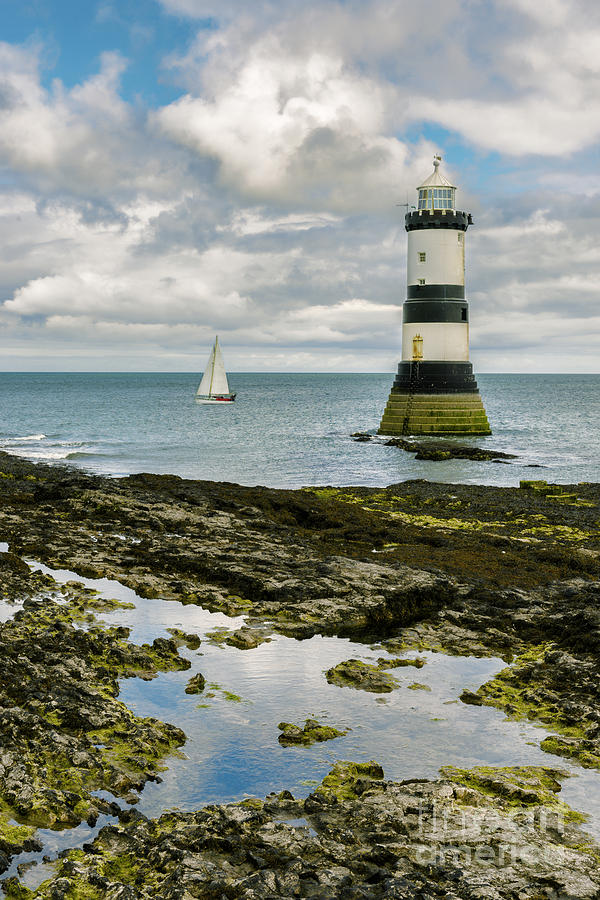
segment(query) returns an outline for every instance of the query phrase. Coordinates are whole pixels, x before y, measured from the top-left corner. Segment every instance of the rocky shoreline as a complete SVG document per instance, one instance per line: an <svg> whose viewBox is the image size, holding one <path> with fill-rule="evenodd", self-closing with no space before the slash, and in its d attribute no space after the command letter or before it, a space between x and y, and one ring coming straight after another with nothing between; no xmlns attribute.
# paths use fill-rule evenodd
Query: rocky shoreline
<svg viewBox="0 0 600 900"><path fill-rule="evenodd" d="M561 755L586 768L600 768L600 555L600 485L554 486L535 481L516 489L410 482L384 488L327 488L285 491L144 474L118 479L91 476L73 469L34 464L0 453L0 538L10 549L0 555L1 596L18 611L0 627L0 867L5 871L12 856L37 846L36 828L65 827L109 813L120 818L85 849L66 853L50 882L32 892L12 880L4 886L8 897L532 897L600 897L599 850L580 830L574 814L558 802ZM249 652L277 633L300 639L323 633L378 643L391 654L410 652L411 660L381 660L377 667L336 666L331 678L342 689L395 690L394 665L418 665L414 650L504 658L508 668L475 692L464 692L464 703L494 705L511 717L543 722L552 734L541 741L549 766L532 770L446 771L438 782L387 783L375 765L366 773L349 763L303 801L283 795L147 820L126 807L185 741L185 734L170 724L137 716L118 699L118 679L189 667L177 648L195 636L174 634L140 646L130 643L128 630L101 625L95 616L105 602L75 583L61 587L48 576L32 573L24 558L89 576L114 578L143 596L164 598L246 618L243 627L213 635L213 639ZM507 864L476 858L477 848L505 844L519 848ZM433 835L431 818L452 821L461 812L461 843L456 822L441 842ZM425 859L418 847L443 849L446 845L466 847L455 860L444 854ZM425 804L420 814L421 844L414 835L410 810ZM561 818L561 828L545 827L552 816Z"/></svg>
<svg viewBox="0 0 600 900"><path fill-rule="evenodd" d="M26 892L13 881L6 883L7 896L52 899L61 897L104 898L243 898L249 900L284 897L396 900L433 900L439 898L516 898L534 900L541 897L596 898L600 889L597 847L585 839L570 814L555 797L560 773L552 769L448 770L439 781L388 782L377 763L356 764L339 762L313 793L301 801L287 791L223 806L208 806L194 813L171 812L151 821L131 811L117 826L104 827L92 845L65 854L59 861L55 878L34 893Z"/></svg>

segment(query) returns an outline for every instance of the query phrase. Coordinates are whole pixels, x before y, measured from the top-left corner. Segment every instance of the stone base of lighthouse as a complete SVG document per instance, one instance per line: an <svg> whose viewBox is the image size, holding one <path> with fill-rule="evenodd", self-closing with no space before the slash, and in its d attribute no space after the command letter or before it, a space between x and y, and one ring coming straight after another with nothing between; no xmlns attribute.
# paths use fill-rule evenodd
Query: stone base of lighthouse
<svg viewBox="0 0 600 900"><path fill-rule="evenodd" d="M401 362L378 430L378 434L395 436L415 434L448 435L487 435L492 433L472 370L472 364L467 362L413 362Z"/></svg>

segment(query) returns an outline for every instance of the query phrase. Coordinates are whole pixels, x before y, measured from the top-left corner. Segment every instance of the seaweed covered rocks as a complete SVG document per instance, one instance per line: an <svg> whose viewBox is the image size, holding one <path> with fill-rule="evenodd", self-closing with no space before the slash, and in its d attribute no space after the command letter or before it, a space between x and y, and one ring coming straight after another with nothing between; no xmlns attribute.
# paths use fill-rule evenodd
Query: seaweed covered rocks
<svg viewBox="0 0 600 900"><path fill-rule="evenodd" d="M197 673L197 674L191 677L188 682L185 689L185 694L199 694L203 692L205 687L206 682L204 677L201 673Z"/></svg>
<svg viewBox="0 0 600 900"><path fill-rule="evenodd" d="M303 727L290 723L282 722L277 726L281 733L278 738L279 742L284 746L299 745L309 746L316 742L321 742L331 740L337 737L345 735L348 731L343 731L331 726L323 724L312 718L307 718Z"/></svg>
<svg viewBox="0 0 600 900"><path fill-rule="evenodd" d="M151 718L139 718L118 699L118 678L133 676L152 678L161 670L187 668L190 663L179 656L174 642L159 638L151 645L136 646L127 640L128 629L101 626L85 608L94 604L93 594L76 585L59 588L48 576L30 575L28 569L17 592L23 605L12 618L0 625L0 867L5 870L12 855L31 846L35 829L74 827L84 820L93 825L101 812L116 812L119 808L94 794L103 790L134 803L147 780L158 780L164 759L186 740L180 729Z"/></svg>
<svg viewBox="0 0 600 900"><path fill-rule="evenodd" d="M545 592L552 583L576 577L594 581L600 572L599 487L584 484L561 493L561 503L548 485L546 491L410 482L385 488L321 488L293 491L185 480L177 477L142 474L120 479L107 479L64 468L35 465L0 453L0 467L6 477L0 478L0 537L7 540L14 555L28 555L58 567L69 567L84 575L114 577L143 595L177 599L231 615L246 615L248 623L227 639L241 648L250 648L269 637L263 626L301 639L319 633L360 636L369 632L379 637L449 611L478 610L482 599L488 608L495 607L497 620L510 604L526 609L531 605L530 591Z"/></svg>
<svg viewBox="0 0 600 900"><path fill-rule="evenodd" d="M373 763L338 763L306 800L297 800L287 791L235 804L209 806L194 813L171 812L150 821L133 812L123 817L119 825L105 827L87 850L68 851L58 863L55 875L33 892L8 882L7 897L52 900L60 896L100 900L105 897L134 897L143 900L183 900L187 897L226 897L230 900L259 900L296 897L323 900L415 900L491 898L498 900L537 900L541 897L597 898L600 892L597 848L578 827L577 818L558 798L560 772L550 769L503 769L493 777L480 770L448 770L440 781L386 782L380 765Z"/></svg>
<svg viewBox="0 0 600 900"><path fill-rule="evenodd" d="M596 665L590 660L578 658L562 650L556 644L546 644L529 650L518 657L510 668L505 669L475 692L465 691L461 697L463 702L474 705L489 705L502 708L510 718L536 720L559 732L542 740L541 747L548 752L574 759L587 768L600 768L600 680ZM569 696L568 702L564 696L567 691Z"/></svg>
<svg viewBox="0 0 600 900"><path fill-rule="evenodd" d="M31 595L20 557L25 555L87 575L113 577L144 595L163 597L246 618L234 631L222 629L208 638L249 654L277 632L301 639L318 634L347 636L370 643L378 640L391 654L420 649L502 657L515 671L478 691L476 700L537 718L536 709L557 734L541 744L546 750L594 766L599 747L596 716L600 650L600 485L588 484L555 486L540 480L509 488L407 482L382 488L356 487L286 491L144 474L118 479L101 478L71 469L37 465L0 453L0 540L8 541L10 553L0 565L0 582L19 603ZM366 670L349 667L330 676L346 685L365 686L371 678L393 690L397 675L378 665ZM95 639L95 632L75 638L68 623L65 661L81 652L102 683L102 664L76 642ZM25 719L15 724L15 734L30 727ZM545 646L543 659L527 660ZM422 685L414 681L415 703ZM176 644L189 639L175 633Z"/></svg>
<svg viewBox="0 0 600 900"><path fill-rule="evenodd" d="M3 507L0 517L0 537L4 536L15 553L26 554L56 567L67 567L90 577L114 577L140 594L197 603L210 610L269 620L272 629L300 638L319 633L359 634L368 629L388 628L444 606L458 591L453 579L407 566L388 566L369 556L374 543L381 546L397 529L378 515L316 497L304 491L283 491L186 480L177 477L142 474L123 479L109 479L46 466L36 466L0 453L0 467L11 477L0 478ZM266 638L253 626L231 637L242 649Z"/></svg>
<svg viewBox="0 0 600 900"><path fill-rule="evenodd" d="M355 659L348 659L327 670L326 677L328 682L342 687L347 686L374 693L389 693L399 686L399 681L385 671L385 665L374 665Z"/></svg>
<svg viewBox="0 0 600 900"><path fill-rule="evenodd" d="M427 461L442 461L450 459L463 459L475 461L488 461L501 462L511 459L516 459L517 455L499 451L476 447L466 444L446 440L442 441L424 441L420 442L401 438L393 438L385 442L385 446L396 447L407 452L416 454L415 459Z"/></svg>

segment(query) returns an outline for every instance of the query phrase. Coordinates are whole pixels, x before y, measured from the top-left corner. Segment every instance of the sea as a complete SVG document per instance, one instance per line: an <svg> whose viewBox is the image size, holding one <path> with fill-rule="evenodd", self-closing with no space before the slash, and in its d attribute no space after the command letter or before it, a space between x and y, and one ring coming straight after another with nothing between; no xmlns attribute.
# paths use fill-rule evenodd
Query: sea
<svg viewBox="0 0 600 900"><path fill-rule="evenodd" d="M229 380L238 397L233 405L201 405L194 399L199 376L191 373L0 373L0 448L14 455L55 464L71 464L91 472L120 476L137 472L172 473L183 477L289 488L320 484L382 486L415 478L448 483L474 483L514 486L522 479L540 478L561 484L600 480L600 375L486 374L477 377L493 434L487 437L460 438L462 443L514 453L517 459L504 463L461 460L417 461L412 454L386 445L386 438L376 437L370 442L355 442L351 435L359 430L375 435L393 379L393 374L313 374L233 373Z"/></svg>

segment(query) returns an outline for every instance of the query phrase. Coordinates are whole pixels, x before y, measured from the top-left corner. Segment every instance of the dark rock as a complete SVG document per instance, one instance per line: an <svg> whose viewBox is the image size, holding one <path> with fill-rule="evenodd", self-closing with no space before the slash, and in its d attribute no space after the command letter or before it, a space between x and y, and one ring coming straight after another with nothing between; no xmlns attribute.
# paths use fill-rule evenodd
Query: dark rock
<svg viewBox="0 0 600 900"><path fill-rule="evenodd" d="M283 733L278 736L279 743L285 746L294 744L311 745L316 742L321 742L333 739L337 737L345 735L348 731L341 731L331 726L323 725L316 720L310 718L305 720L305 723L303 727L289 723L282 722L278 725L278 729Z"/></svg>
<svg viewBox="0 0 600 900"><path fill-rule="evenodd" d="M0 555L0 570L7 570L25 577L29 577L30 571L29 567L26 562L12 552L2 552Z"/></svg>
<svg viewBox="0 0 600 900"><path fill-rule="evenodd" d="M340 686L348 686L375 693L387 693L399 686L398 681L379 667L354 659L350 659L341 662L327 671L326 676L328 682Z"/></svg>
<svg viewBox="0 0 600 900"><path fill-rule="evenodd" d="M184 692L187 694L198 694L203 692L205 687L205 677L200 673L195 674L188 682Z"/></svg>
<svg viewBox="0 0 600 900"><path fill-rule="evenodd" d="M191 650L196 650L201 646L201 641L198 635L186 633L177 628L169 628L168 630L172 635L175 642L178 647L183 645L184 646Z"/></svg>
<svg viewBox="0 0 600 900"><path fill-rule="evenodd" d="M479 706L483 705L483 701L481 697L476 693L468 690L464 690L460 695L460 699L464 704Z"/></svg>
<svg viewBox="0 0 600 900"><path fill-rule="evenodd" d="M382 657L377 660L378 667L384 669L396 668L412 666L419 669L425 665L426 660L421 658L397 658L387 659Z"/></svg>
<svg viewBox="0 0 600 900"><path fill-rule="evenodd" d="M392 446L416 454L415 460L437 461L451 459L461 459L477 461L495 461L517 459L516 455L498 451L480 448L448 441L428 441L420 442L398 438L393 438L385 442L385 446Z"/></svg>

